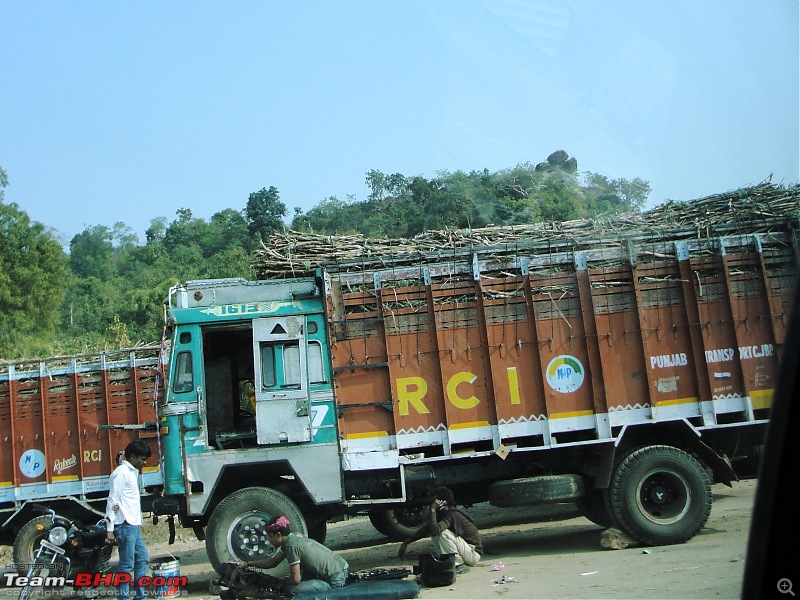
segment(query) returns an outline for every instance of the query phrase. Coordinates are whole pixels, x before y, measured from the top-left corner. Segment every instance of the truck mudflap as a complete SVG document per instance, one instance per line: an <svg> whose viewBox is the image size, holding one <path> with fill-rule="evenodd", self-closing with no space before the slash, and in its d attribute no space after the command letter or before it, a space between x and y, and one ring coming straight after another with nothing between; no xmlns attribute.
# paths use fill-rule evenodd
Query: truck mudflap
<svg viewBox="0 0 800 600"><path fill-rule="evenodd" d="M732 481L738 481L739 479L728 457L718 453L698 438L693 449L701 460L712 470L715 482L720 482L732 488Z"/></svg>

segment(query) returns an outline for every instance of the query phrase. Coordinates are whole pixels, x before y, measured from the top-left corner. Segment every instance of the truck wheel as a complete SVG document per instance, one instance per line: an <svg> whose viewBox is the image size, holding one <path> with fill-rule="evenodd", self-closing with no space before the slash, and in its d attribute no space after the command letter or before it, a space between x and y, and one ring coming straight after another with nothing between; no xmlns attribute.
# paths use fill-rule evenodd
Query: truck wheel
<svg viewBox="0 0 800 600"><path fill-rule="evenodd" d="M609 506L620 526L632 536L649 545L667 545L685 542L695 536L705 524L710 514L712 499L709 478L704 468L694 457L675 447L658 445L640 448L625 456L613 472L608 492Z"/></svg>
<svg viewBox="0 0 800 600"><path fill-rule="evenodd" d="M51 519L49 515L42 515L32 519L23 525L16 537L14 541L12 552L13 562L17 565L22 565L16 569L22 575L27 575L28 565L32 565L34 555L39 546L39 541L47 536L47 528L49 527ZM37 527L43 527L41 530Z"/></svg>
<svg viewBox="0 0 800 600"><path fill-rule="evenodd" d="M397 508L385 509L374 509L369 512L369 519L377 531L395 541L404 541L419 529L425 523L427 505L411 505Z"/></svg>
<svg viewBox="0 0 800 600"><path fill-rule="evenodd" d="M306 523L299 509L288 497L272 489L257 487L251 487L236 491L222 501L214 510L209 520L206 533L206 548L209 559L214 569L222 575L221 566L228 561L250 561L265 557L272 551L265 528L268 521L279 516L285 516L289 521L293 532L307 535Z"/></svg>
<svg viewBox="0 0 800 600"><path fill-rule="evenodd" d="M576 500L576 504L578 508L587 519L600 526L606 528L614 526L614 518L607 505L607 490L593 488L586 491L584 496Z"/></svg>
<svg viewBox="0 0 800 600"><path fill-rule="evenodd" d="M563 475L554 475L530 477L496 482L489 486L489 500L492 505L499 507L509 507L526 506L532 504L559 501L572 501L584 495L584 484L582 476L569 474Z"/></svg>

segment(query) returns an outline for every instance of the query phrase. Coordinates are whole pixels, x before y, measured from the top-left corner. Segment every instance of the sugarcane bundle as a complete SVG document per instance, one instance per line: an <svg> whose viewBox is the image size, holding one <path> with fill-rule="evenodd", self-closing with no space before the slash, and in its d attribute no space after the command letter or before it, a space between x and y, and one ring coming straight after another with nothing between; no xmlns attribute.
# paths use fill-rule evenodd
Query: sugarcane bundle
<svg viewBox="0 0 800 600"><path fill-rule="evenodd" d="M253 266L259 279L272 279L312 274L317 267L323 266L332 272L351 272L445 260L473 252L486 256L502 256L520 252L548 252L557 249L577 249L616 244L627 238L662 241L764 232L800 216L800 185L786 187L765 182L758 185L688 201L669 201L645 212L609 215L588 219L466 229L448 229L424 232L411 238L372 238L361 235L322 235L291 230L273 235L267 244L262 243L256 253Z"/></svg>

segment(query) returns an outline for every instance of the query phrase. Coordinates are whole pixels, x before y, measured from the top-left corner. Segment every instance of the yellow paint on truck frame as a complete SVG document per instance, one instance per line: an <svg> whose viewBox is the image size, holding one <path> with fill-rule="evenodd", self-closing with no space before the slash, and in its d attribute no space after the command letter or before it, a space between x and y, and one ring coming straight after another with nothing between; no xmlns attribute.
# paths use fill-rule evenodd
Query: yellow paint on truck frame
<svg viewBox="0 0 800 600"><path fill-rule="evenodd" d="M772 401L774 393L774 389L769 389L767 390L758 390L751 392L750 396L753 409L759 409L770 408L772 405Z"/></svg>
<svg viewBox="0 0 800 600"><path fill-rule="evenodd" d="M699 400L695 397L689 397L687 398L683 398L667 400L659 401L655 402L655 406L668 406L695 403Z"/></svg>
<svg viewBox="0 0 800 600"><path fill-rule="evenodd" d="M591 410L586 410L582 411L575 411L560 413L555 413L550 415L548 419L556 419L571 418L585 416L590 416L595 413Z"/></svg>
<svg viewBox="0 0 800 600"><path fill-rule="evenodd" d="M472 428L475 427L486 427L490 424L486 421L480 421L478 422L458 423L450 425L449 428L451 430Z"/></svg>
<svg viewBox="0 0 800 600"><path fill-rule="evenodd" d="M346 439L360 439L376 437L384 437L389 435L386 431L373 431L371 432L364 432L349 434L346 435Z"/></svg>

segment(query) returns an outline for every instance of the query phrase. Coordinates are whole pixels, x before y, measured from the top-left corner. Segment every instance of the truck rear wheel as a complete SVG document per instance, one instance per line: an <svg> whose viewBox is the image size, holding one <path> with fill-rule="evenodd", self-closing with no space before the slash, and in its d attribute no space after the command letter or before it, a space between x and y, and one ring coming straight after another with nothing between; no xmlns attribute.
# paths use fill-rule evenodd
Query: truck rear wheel
<svg viewBox="0 0 800 600"><path fill-rule="evenodd" d="M425 522L428 505L411 505L403 507L387 509L374 509L368 513L370 521L377 531L395 541L404 541L419 529Z"/></svg>
<svg viewBox="0 0 800 600"><path fill-rule="evenodd" d="M560 501L572 501L584 495L584 484L582 476L569 474L562 475L549 475L515 479L495 482L489 486L489 500L492 505L499 507L511 507L526 506L531 504Z"/></svg>
<svg viewBox="0 0 800 600"><path fill-rule="evenodd" d="M705 524L710 514L712 499L709 478L704 468L694 457L675 447L658 445L643 447L632 452L622 459L613 473L608 491L609 508L621 527L635 538L648 545L667 545L685 542L695 536Z"/></svg>
<svg viewBox="0 0 800 600"><path fill-rule="evenodd" d="M42 515L32 519L23 525L16 537L14 541L12 552L13 562L17 565L21 565L16 570L22 575L26 575L28 570L28 566L34 562L33 557L39 546L39 541L47 536L51 520L50 515Z"/></svg>
<svg viewBox="0 0 800 600"><path fill-rule="evenodd" d="M306 523L298 507L286 496L270 488L251 487L236 491L222 501L214 510L209 520L206 533L206 548L209 559L214 569L221 574L221 566L228 561L252 561L267 557L272 551L265 528L270 519L283 515L289 520L292 532L308 535Z"/></svg>

